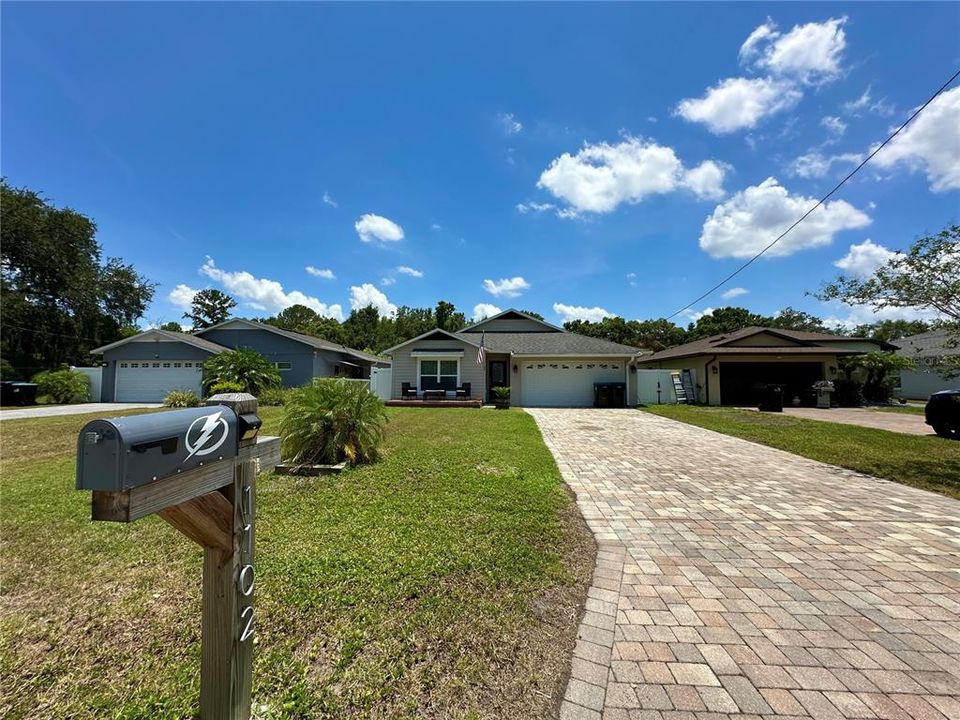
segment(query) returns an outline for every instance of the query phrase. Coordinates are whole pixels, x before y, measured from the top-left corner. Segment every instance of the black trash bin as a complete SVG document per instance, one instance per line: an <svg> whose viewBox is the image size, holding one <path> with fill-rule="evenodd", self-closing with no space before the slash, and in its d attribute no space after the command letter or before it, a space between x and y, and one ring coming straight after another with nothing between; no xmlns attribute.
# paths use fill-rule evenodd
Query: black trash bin
<svg viewBox="0 0 960 720"><path fill-rule="evenodd" d="M769 384L762 390L761 399L758 408L760 411L773 412L783 412L783 395L784 385Z"/></svg>
<svg viewBox="0 0 960 720"><path fill-rule="evenodd" d="M623 408L626 404L626 387L625 383L613 382L601 382L599 383L594 383L594 407L599 408Z"/></svg>
<svg viewBox="0 0 960 720"><path fill-rule="evenodd" d="M7 406L15 406L36 405L37 384L24 382L10 381L0 381L0 405Z"/></svg>

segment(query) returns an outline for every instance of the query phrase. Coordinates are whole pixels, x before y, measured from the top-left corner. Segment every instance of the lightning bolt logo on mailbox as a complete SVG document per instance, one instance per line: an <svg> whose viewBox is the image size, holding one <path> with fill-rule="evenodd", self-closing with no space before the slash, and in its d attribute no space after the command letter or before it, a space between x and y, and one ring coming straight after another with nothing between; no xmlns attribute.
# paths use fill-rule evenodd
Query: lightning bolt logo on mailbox
<svg viewBox="0 0 960 720"><path fill-rule="evenodd" d="M227 421L222 417L222 410L208 415L199 417L191 423L186 433L184 443L189 453L183 461L184 463L195 455L200 456L206 456L216 451L225 441L229 432ZM202 422L202 427L194 434L195 429ZM219 431L219 438L215 437Z"/></svg>

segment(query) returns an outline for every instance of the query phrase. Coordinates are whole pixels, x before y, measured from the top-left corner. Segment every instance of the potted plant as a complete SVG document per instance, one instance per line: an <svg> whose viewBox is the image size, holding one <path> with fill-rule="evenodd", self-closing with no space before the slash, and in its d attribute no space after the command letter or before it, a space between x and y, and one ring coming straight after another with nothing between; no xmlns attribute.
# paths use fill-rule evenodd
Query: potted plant
<svg viewBox="0 0 960 720"><path fill-rule="evenodd" d="M494 404L497 409L508 409L510 406L510 386L498 386L491 389L494 395Z"/></svg>

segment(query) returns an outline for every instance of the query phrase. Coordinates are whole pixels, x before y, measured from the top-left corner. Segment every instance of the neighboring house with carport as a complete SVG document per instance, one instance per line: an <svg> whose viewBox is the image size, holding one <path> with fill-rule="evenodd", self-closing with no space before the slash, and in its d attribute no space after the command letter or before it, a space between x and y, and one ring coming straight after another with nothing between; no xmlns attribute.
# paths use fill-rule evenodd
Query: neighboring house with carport
<svg viewBox="0 0 960 720"><path fill-rule="evenodd" d="M945 359L960 356L960 344L956 343L956 338L942 329L896 339L895 343L899 347L898 354L911 359L917 366L912 370L900 370L900 387L897 392L897 396L909 399L926 399L932 394L941 390L951 389L960 387L960 378L947 378L939 367Z"/></svg>
<svg viewBox="0 0 960 720"><path fill-rule="evenodd" d="M159 402L171 390L189 390L199 395L202 391L202 368L205 361L215 354L239 348L250 348L262 354L279 369L284 387L301 386L318 377L370 378L371 367L389 367L389 361L323 339L281 329L262 323L241 319L233 319L193 333L182 333L152 329L96 349L91 352L103 356L100 400L104 402Z"/></svg>
<svg viewBox="0 0 960 720"><path fill-rule="evenodd" d="M696 381L697 402L710 405L757 405L761 385L783 384L785 402L797 395L805 400L815 381L838 379L839 358L875 351L896 349L895 345L863 338L753 326L729 333L701 339L638 358L637 367L650 369L692 370Z"/></svg>
<svg viewBox="0 0 960 720"><path fill-rule="evenodd" d="M392 360L392 400L404 401L403 389L405 384L412 389L408 402L423 399L425 391L442 391L447 399L455 397L457 389L469 384L469 397L487 403L493 401L492 387L503 386L511 387L511 404L521 406L588 407L594 405L594 383L622 385L627 398L632 397L630 364L640 349L571 332L516 310L511 309L455 332L439 329L433 330L384 351ZM477 361L482 342L485 357L480 365Z"/></svg>

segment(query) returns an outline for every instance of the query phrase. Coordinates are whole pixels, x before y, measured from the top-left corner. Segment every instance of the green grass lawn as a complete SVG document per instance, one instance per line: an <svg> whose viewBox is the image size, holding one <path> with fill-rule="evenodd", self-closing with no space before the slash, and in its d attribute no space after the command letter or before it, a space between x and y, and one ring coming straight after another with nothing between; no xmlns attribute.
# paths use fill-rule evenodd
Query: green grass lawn
<svg viewBox="0 0 960 720"><path fill-rule="evenodd" d="M388 437L382 462L331 478L306 479L267 475L258 479L254 705L257 718L535 718L549 715L567 669L581 606L592 570L595 547L530 416L518 411L389 409ZM198 709L201 551L155 516L127 525L89 522L89 494L74 490L74 444L78 430L92 415L2 422L1 515L3 604L0 608L0 716L11 718L192 718ZM264 408L265 434L276 432L280 409Z"/></svg>
<svg viewBox="0 0 960 720"><path fill-rule="evenodd" d="M784 415L725 408L676 405L662 405L643 408L648 412L784 450L809 458L954 497L960 499L960 443L936 437L911 435L850 425L798 418Z"/></svg>

